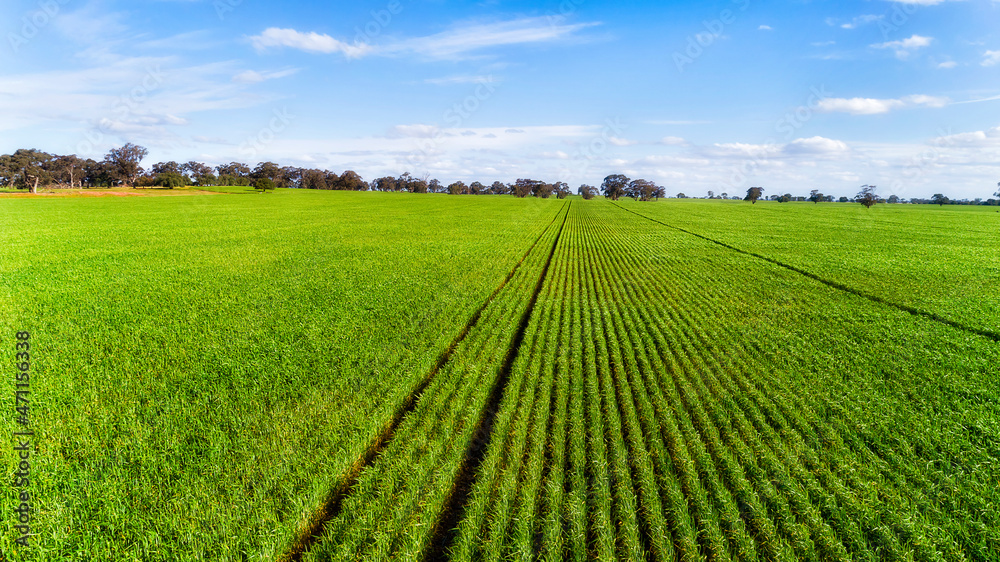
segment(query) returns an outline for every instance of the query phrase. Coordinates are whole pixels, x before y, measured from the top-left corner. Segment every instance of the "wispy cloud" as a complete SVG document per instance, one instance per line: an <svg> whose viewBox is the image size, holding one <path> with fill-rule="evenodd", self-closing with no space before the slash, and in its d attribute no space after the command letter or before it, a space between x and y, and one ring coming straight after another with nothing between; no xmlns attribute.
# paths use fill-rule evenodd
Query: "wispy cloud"
<svg viewBox="0 0 1000 562"><path fill-rule="evenodd" d="M235 75L232 80L236 83L245 84L252 84L281 78L293 75L299 72L299 69L288 69L279 71L266 71L262 72L251 70L246 70Z"/></svg>
<svg viewBox="0 0 1000 562"><path fill-rule="evenodd" d="M933 42L933 38L914 34L910 37L906 39L874 44L870 46L877 49L891 49L895 51L897 58L903 59L908 58L911 53L916 50L927 47Z"/></svg>
<svg viewBox="0 0 1000 562"><path fill-rule="evenodd" d="M986 67L993 66L997 65L1000 61L1000 50L989 50L984 53L983 58L981 65Z"/></svg>
<svg viewBox="0 0 1000 562"><path fill-rule="evenodd" d="M457 25L446 31L428 36L393 41L379 45L363 43L348 43L327 35L314 32L302 32L292 29L270 28L260 34L249 38L254 48L261 52L274 48L286 47L319 54L341 54L348 58L359 58L370 55L395 56L413 55L434 60L450 60L466 58L477 52L496 47L554 42L571 38L577 31L599 24L595 23L569 24L555 24L547 18L536 17L483 24L470 24Z"/></svg>
<svg viewBox="0 0 1000 562"><path fill-rule="evenodd" d="M772 31L773 29L771 26L767 25L760 25L757 30Z"/></svg>
<svg viewBox="0 0 1000 562"><path fill-rule="evenodd" d="M839 25L840 28L845 29L853 29L882 20L885 16L881 15L866 14L866 15L857 16L850 21Z"/></svg>
<svg viewBox="0 0 1000 562"><path fill-rule="evenodd" d="M950 103L950 99L946 97L939 97L923 95L912 95L897 99L851 98L826 98L818 101L818 110L826 113L839 112L848 113L854 115L866 115L883 114L898 109L913 107L928 107L937 108L946 106Z"/></svg>
<svg viewBox="0 0 1000 562"><path fill-rule="evenodd" d="M262 52L272 48L288 47L312 53L327 54L340 53L349 58L357 58L370 54L373 50L371 46L363 43L349 44L338 40L328 35L313 32L303 33L293 29L269 28L259 35L250 37L251 42L255 49Z"/></svg>

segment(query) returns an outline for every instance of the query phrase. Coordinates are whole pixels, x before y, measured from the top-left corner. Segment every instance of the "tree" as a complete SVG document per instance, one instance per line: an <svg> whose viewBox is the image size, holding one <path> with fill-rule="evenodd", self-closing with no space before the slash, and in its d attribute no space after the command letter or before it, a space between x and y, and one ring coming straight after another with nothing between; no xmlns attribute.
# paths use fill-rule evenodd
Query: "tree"
<svg viewBox="0 0 1000 562"><path fill-rule="evenodd" d="M637 179L629 182L626 191L627 196L640 201L652 201L657 195L657 193L660 188L654 183L650 181L642 179Z"/></svg>
<svg viewBox="0 0 1000 562"><path fill-rule="evenodd" d="M490 193L497 195L506 195L511 193L511 187L504 183L499 181L494 181L490 188Z"/></svg>
<svg viewBox="0 0 1000 562"><path fill-rule="evenodd" d="M826 200L826 196L821 193L818 189L813 189L810 193L809 201L813 202L814 204Z"/></svg>
<svg viewBox="0 0 1000 562"><path fill-rule="evenodd" d="M949 198L940 193L932 195L931 202L940 206L951 203L950 202Z"/></svg>
<svg viewBox="0 0 1000 562"><path fill-rule="evenodd" d="M78 182L82 188L83 169L87 162L74 155L58 156L52 159L49 163L49 169L53 180L60 184L67 183L70 189L74 188Z"/></svg>
<svg viewBox="0 0 1000 562"><path fill-rule="evenodd" d="M535 197L540 198L546 199L550 197L554 191L554 186L550 184L546 183L542 181L535 181L532 187L532 193Z"/></svg>
<svg viewBox="0 0 1000 562"><path fill-rule="evenodd" d="M190 179L179 172L162 172L153 176L152 185L173 189L177 187L184 187L190 184Z"/></svg>
<svg viewBox="0 0 1000 562"><path fill-rule="evenodd" d="M122 148L113 149L106 155L105 159L111 166L113 171L119 180L129 187L134 187L137 180L143 173L141 162L148 154L147 148L130 143L126 143Z"/></svg>
<svg viewBox="0 0 1000 562"><path fill-rule="evenodd" d="M448 186L448 193L452 195L458 195L469 194L469 189L464 182L459 181L453 183Z"/></svg>
<svg viewBox="0 0 1000 562"><path fill-rule="evenodd" d="M378 178L372 181L372 189L375 191L387 192L394 191L398 191L396 184L396 178L389 176Z"/></svg>
<svg viewBox="0 0 1000 562"><path fill-rule="evenodd" d="M586 184L582 184L578 189L578 194L582 196L584 200L591 200L598 194L598 190L593 186Z"/></svg>
<svg viewBox="0 0 1000 562"><path fill-rule="evenodd" d="M747 191L745 201L750 201L753 205L761 197L765 189L761 187L750 187Z"/></svg>
<svg viewBox="0 0 1000 562"><path fill-rule="evenodd" d="M37 193L38 185L50 182L52 178L50 168L53 156L47 153L34 149L18 149L10 158L9 164L13 173L13 184L19 189L28 189L32 193Z"/></svg>
<svg viewBox="0 0 1000 562"><path fill-rule="evenodd" d="M479 195L487 192L488 190L485 185L478 181L476 181L469 185L469 192L474 195Z"/></svg>
<svg viewBox="0 0 1000 562"><path fill-rule="evenodd" d="M340 175L338 184L333 189L357 191L366 191L369 187L367 183L356 172L349 170Z"/></svg>
<svg viewBox="0 0 1000 562"><path fill-rule="evenodd" d="M678 193L676 196L677 199L685 199L688 197L683 193Z"/></svg>
<svg viewBox="0 0 1000 562"><path fill-rule="evenodd" d="M400 189L413 193L427 193L431 188L426 178L418 178L410 177L409 174L405 174L397 180L397 184L402 181L404 176L406 176L406 180ZM432 180L438 184L441 184L437 180Z"/></svg>
<svg viewBox="0 0 1000 562"><path fill-rule="evenodd" d="M181 166L181 171L185 174L196 184L200 186L205 186L214 185L217 180L212 168L202 162L190 161Z"/></svg>
<svg viewBox="0 0 1000 562"><path fill-rule="evenodd" d="M301 189L329 190L332 186L327 181L328 172L317 169L305 169L300 172L301 177L300 182ZM388 179L394 182L393 177Z"/></svg>
<svg viewBox="0 0 1000 562"><path fill-rule="evenodd" d="M998 191L993 195L995 196L999 198L1000 198L1000 189L998 189ZM1000 187L1000 182L998 182L997 186Z"/></svg>
<svg viewBox="0 0 1000 562"><path fill-rule="evenodd" d="M251 180L256 188L257 181L261 179L269 179L276 186L283 183L283 172L281 167L277 164L273 162L260 162L253 170L250 175Z"/></svg>
<svg viewBox="0 0 1000 562"><path fill-rule="evenodd" d="M894 194L887 198L886 202L890 204L897 204L900 202L900 198L896 195Z"/></svg>
<svg viewBox="0 0 1000 562"><path fill-rule="evenodd" d="M626 194L626 190L631 180L627 176L619 174L607 176L602 183L601 190L605 197L613 201L617 201L621 196Z"/></svg>
<svg viewBox="0 0 1000 562"><path fill-rule="evenodd" d="M542 183L542 182L535 180L518 178L512 186L514 195L519 198L523 198L534 193L536 185Z"/></svg>
<svg viewBox="0 0 1000 562"><path fill-rule="evenodd" d="M866 208L870 208L878 202L878 197L876 193L876 185L863 185L860 191L855 198L855 201L861 204Z"/></svg>
<svg viewBox="0 0 1000 562"><path fill-rule="evenodd" d="M568 185L564 182L556 182L553 186L558 199L564 199L570 195L571 191Z"/></svg>
<svg viewBox="0 0 1000 562"><path fill-rule="evenodd" d="M248 165L237 162L216 166L216 171L218 175L218 181L220 185L231 186L247 186L251 185L250 176L251 171Z"/></svg>
<svg viewBox="0 0 1000 562"><path fill-rule="evenodd" d="M253 185L254 189L261 193L265 193L268 191L273 191L276 187L274 182L270 179L266 177L260 177L254 181Z"/></svg>
<svg viewBox="0 0 1000 562"><path fill-rule="evenodd" d="M794 200L794 198L791 194L785 193L787 194L782 195L777 198L778 203L783 203L790 202Z"/></svg>
<svg viewBox="0 0 1000 562"><path fill-rule="evenodd" d="M841 196L839 199L839 202L842 203L849 203L850 201L850 199L849 198L845 196Z"/></svg>

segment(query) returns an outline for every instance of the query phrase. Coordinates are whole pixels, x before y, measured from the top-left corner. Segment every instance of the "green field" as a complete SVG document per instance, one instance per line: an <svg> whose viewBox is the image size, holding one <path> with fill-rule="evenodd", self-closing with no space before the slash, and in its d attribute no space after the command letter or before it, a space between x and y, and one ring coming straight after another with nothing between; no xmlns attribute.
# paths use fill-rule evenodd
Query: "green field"
<svg viewBox="0 0 1000 562"><path fill-rule="evenodd" d="M275 194L115 198L0 198L0 331L3 359L2 428L13 433L14 334L31 331L34 444L31 489L36 507L31 546L18 548L12 520L5 518L0 547L12 560L992 560L1000 560L1000 326L1000 260L995 252L1000 215L985 208L948 208L667 200L654 203L466 197L278 190ZM8 480L18 470L9 445L4 456ZM5 515L16 507L13 490L2 497Z"/></svg>

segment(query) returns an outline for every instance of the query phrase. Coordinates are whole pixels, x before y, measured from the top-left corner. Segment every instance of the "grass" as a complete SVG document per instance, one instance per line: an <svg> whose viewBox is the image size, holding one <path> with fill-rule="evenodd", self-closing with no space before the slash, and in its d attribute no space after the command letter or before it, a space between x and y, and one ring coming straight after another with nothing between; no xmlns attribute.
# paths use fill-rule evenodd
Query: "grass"
<svg viewBox="0 0 1000 562"><path fill-rule="evenodd" d="M976 209L880 206L668 201L652 204L280 191L262 196L0 201L0 276L0 330L31 329L37 348L39 554L61 559L273 559L281 554L425 375L432 378L305 551L305 560L416 560L445 555L454 560L563 559L678 560L994 560L999 549L1000 409L997 405L998 342L904 307L914 307L974 328L987 327L995 304L982 290L996 285L996 257L985 251L993 215ZM453 340L457 343L436 370L434 362Z"/></svg>
<svg viewBox="0 0 1000 562"><path fill-rule="evenodd" d="M11 336L18 330L31 330L35 350L34 417L37 423L35 553L43 558L141 560L274 559L407 393L553 217L558 206L546 201L481 200L352 193L281 192L254 197L218 197L21 199L0 201L0 331ZM0 550L14 552L12 532L4 532ZM12 410L12 392L3 393L3 409ZM13 419L3 417L5 432L12 430Z"/></svg>

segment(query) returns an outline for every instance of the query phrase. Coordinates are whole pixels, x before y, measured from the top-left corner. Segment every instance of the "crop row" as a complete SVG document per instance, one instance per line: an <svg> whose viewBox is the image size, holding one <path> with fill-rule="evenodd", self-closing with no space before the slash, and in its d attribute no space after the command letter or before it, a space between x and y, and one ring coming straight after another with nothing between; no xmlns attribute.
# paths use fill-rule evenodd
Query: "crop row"
<svg viewBox="0 0 1000 562"><path fill-rule="evenodd" d="M327 523L318 542L305 556L305 560L412 560L432 546L439 520L453 494L465 461L490 433L481 428L490 417L489 401L492 394L506 386L505 365L511 360L524 361L513 343L522 338L523 319L530 314L540 282L544 278L565 219L565 212L545 232L536 246L487 306L417 400L415 408L403 419L384 451L361 474L356 485L344 501L339 514Z"/></svg>
<svg viewBox="0 0 1000 562"><path fill-rule="evenodd" d="M574 204L486 309L396 432L388 448L366 471L308 559L590 560L990 560L1000 549L1000 515L996 514L999 441L993 435L1000 416L995 400L998 353L994 342L828 286L774 264L644 220L610 204Z"/></svg>
<svg viewBox="0 0 1000 562"><path fill-rule="evenodd" d="M455 560L547 559L762 560L988 560L999 545L995 514L989 508L998 494L988 486L996 472L988 450L977 453L974 441L934 439L956 429L932 417L959 404L929 393L899 395L895 386L879 388L887 368L946 380L956 368L980 385L987 383L996 353L986 341L954 341L950 330L886 307L870 312L871 303L677 232L654 229L611 207L579 206L570 217L539 314L537 339L521 383L509 391L497 430L506 438L493 441L451 554ZM852 353L900 329L917 335L927 350L953 345L957 355L985 354L987 359L959 365L949 359L928 362L929 351L885 362L881 356ZM825 317L808 318L806 310L819 305L842 323L831 326ZM975 412L987 426L997 414L987 401ZM792 290L784 306L771 308L758 299L777 296ZM813 362L826 354L832 361L824 367ZM859 406L867 391L869 409Z"/></svg>

